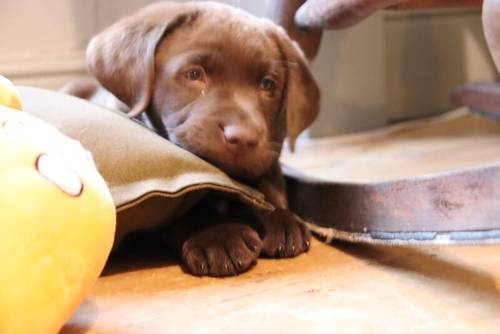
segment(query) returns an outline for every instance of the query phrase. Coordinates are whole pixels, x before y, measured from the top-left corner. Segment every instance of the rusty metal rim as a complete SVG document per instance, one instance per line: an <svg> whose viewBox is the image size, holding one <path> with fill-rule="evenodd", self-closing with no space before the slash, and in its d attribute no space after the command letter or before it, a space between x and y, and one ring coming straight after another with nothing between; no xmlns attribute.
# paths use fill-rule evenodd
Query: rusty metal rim
<svg viewBox="0 0 500 334"><path fill-rule="evenodd" d="M361 242L398 243L404 244L417 243L438 243L442 244L455 243L496 242L500 241L500 177L500 163L484 167L479 167L418 177L411 179L403 179L377 183L339 183L313 179L286 170L290 208L321 231L328 231L336 239Z"/></svg>

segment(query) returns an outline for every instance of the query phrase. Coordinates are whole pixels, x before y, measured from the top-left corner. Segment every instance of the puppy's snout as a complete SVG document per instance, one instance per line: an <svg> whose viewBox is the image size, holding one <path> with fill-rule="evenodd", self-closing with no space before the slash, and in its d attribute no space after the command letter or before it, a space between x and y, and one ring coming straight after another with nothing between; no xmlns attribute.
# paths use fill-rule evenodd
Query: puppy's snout
<svg viewBox="0 0 500 334"><path fill-rule="evenodd" d="M250 127L242 125L229 125L220 127L222 128L224 144L231 150L241 151L242 150L250 150L256 148L258 145L260 140L258 131L255 130Z"/></svg>

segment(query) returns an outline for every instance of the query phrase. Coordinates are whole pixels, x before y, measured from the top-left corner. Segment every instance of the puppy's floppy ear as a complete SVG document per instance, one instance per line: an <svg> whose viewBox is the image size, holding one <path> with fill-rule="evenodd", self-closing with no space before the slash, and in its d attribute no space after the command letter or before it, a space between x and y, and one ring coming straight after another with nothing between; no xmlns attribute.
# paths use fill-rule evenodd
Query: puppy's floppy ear
<svg viewBox="0 0 500 334"><path fill-rule="evenodd" d="M286 96L284 103L284 108L286 109L287 135L289 139L290 149L293 153L296 139L301 132L311 125L318 115L320 106L320 90L309 68L308 62L298 44L290 39L284 30L279 28L277 32L278 40L278 45L282 54L282 57L287 69Z"/></svg>
<svg viewBox="0 0 500 334"><path fill-rule="evenodd" d="M130 108L129 115L133 117L138 115L147 108L151 100L155 75L155 54L157 46L164 37L181 25L195 17L192 7L168 2L151 5L134 15L122 19L99 34L92 39L87 49L87 63L90 71L102 85Z"/></svg>

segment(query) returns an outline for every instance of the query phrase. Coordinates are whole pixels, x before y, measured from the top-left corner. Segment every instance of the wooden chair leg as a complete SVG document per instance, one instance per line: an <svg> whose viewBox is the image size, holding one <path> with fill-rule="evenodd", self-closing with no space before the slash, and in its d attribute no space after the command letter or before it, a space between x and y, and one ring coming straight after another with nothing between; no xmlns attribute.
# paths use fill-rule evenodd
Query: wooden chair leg
<svg viewBox="0 0 500 334"><path fill-rule="evenodd" d="M266 17L270 19L277 24L283 27L288 33L292 39L298 42L309 60L313 60L317 54L320 44L322 33L322 29L301 28L296 25L294 20L296 11L305 1L303 0L274 0L266 2L268 3L266 10Z"/></svg>

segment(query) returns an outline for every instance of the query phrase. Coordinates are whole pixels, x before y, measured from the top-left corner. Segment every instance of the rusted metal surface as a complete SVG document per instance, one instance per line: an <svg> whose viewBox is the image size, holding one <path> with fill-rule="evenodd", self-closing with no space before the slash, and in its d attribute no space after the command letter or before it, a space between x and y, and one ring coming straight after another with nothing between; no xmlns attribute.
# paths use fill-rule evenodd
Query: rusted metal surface
<svg viewBox="0 0 500 334"><path fill-rule="evenodd" d="M412 242L485 242L500 241L500 160L497 164L463 170L375 183L352 183L330 182L312 178L290 169L286 169L290 208L325 231L334 231L333 235L339 239L354 241L401 243ZM412 0L408 1L394 0L309 0L304 2L283 0L275 2L271 17L294 35L293 12L296 25L307 28L326 29L338 29L353 25L379 9L408 10L417 10L450 7L461 7L480 6L483 0ZM500 85L490 84L477 84L457 90L453 97L456 103L470 107L473 111L492 118L500 119ZM483 24L489 46L496 64L500 68L500 0L486 0L483 7ZM311 59L315 57L319 44L319 38L312 51L305 51ZM301 46L308 45L302 41Z"/></svg>
<svg viewBox="0 0 500 334"><path fill-rule="evenodd" d="M486 241L490 238L497 239L500 235L500 161L498 165L415 178L391 181L381 183L355 184L328 182L312 179L292 170L287 171L287 182L290 207L301 216L319 226L350 233L368 234L374 239L428 239L434 239L439 233L460 232L454 235L462 241ZM469 235L465 232L482 232Z"/></svg>
<svg viewBox="0 0 500 334"><path fill-rule="evenodd" d="M310 60L314 59L318 51L322 34L322 29L304 28L299 28L294 22L294 16L297 10L304 2L304 0L273 0L267 2L266 17L270 19L277 24L283 27L288 33L292 39L298 42L308 59Z"/></svg>

